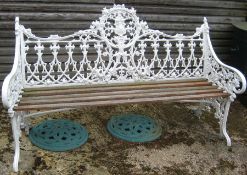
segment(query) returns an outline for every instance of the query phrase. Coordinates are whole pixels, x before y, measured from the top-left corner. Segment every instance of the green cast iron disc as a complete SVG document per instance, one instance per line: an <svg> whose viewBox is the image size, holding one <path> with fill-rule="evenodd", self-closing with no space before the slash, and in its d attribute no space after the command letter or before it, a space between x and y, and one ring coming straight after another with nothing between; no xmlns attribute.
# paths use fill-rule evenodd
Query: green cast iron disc
<svg viewBox="0 0 247 175"><path fill-rule="evenodd" d="M133 114L129 114L127 115L113 116L108 122L107 124L107 128L110 133L114 136L120 139L131 142L147 142L152 141L160 137L162 131L161 126L156 123L152 118L145 116Z"/></svg>
<svg viewBox="0 0 247 175"><path fill-rule="evenodd" d="M43 149L51 151L65 151L69 150L74 149L82 145L87 141L88 137L88 133L86 129L84 127L77 123L69 120L61 119L57 119L55 120L47 120L37 125L31 129L29 134L29 138L33 144Z"/></svg>

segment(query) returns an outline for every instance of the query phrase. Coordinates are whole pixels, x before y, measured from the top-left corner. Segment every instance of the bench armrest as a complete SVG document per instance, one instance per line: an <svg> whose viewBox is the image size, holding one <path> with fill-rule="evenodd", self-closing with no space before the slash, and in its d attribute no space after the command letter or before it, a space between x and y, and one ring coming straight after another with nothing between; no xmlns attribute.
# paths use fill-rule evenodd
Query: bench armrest
<svg viewBox="0 0 247 175"><path fill-rule="evenodd" d="M223 89L228 93L230 94L230 98L232 101L236 98L236 94L240 94L246 91L246 80L244 75L238 70L237 69L227 65L220 61L215 52L212 46L211 39L210 41L209 33L207 33L206 36L207 49L206 49L208 53L207 54L205 65L205 74L206 78L214 84Z"/></svg>
<svg viewBox="0 0 247 175"><path fill-rule="evenodd" d="M2 87L2 99L3 105L6 109L11 110L13 110L14 105L18 102L19 98L20 98L21 90L23 87L23 83L22 64L20 51L21 43L21 39L19 27L19 18L17 17L15 21L15 33L16 37L15 52L14 63L11 71L6 77L4 80Z"/></svg>

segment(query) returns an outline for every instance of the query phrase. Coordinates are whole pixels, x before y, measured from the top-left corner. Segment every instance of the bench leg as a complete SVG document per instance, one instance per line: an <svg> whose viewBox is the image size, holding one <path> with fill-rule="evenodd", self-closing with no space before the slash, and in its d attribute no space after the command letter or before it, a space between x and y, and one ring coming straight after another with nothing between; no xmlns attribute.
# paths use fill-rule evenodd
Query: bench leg
<svg viewBox="0 0 247 175"><path fill-rule="evenodd" d="M21 119L20 128L25 130L26 135L29 135L30 124L28 118L23 116L29 115L28 114L27 112L21 112L20 115L21 115Z"/></svg>
<svg viewBox="0 0 247 175"><path fill-rule="evenodd" d="M13 164L13 168L14 172L17 172L18 170L18 166L20 154L20 141L19 139L21 135L20 122L21 124L21 115L17 115L19 114L14 112L13 113L9 113L9 114L11 118L12 130L14 141L14 147L15 151Z"/></svg>
<svg viewBox="0 0 247 175"><path fill-rule="evenodd" d="M226 127L227 119L228 115L231 102L230 99L226 98L228 99L222 99L217 102L219 104L216 107L216 112L215 117L219 119L220 131L220 137L225 137L227 142L227 146L231 146L231 140L227 132Z"/></svg>

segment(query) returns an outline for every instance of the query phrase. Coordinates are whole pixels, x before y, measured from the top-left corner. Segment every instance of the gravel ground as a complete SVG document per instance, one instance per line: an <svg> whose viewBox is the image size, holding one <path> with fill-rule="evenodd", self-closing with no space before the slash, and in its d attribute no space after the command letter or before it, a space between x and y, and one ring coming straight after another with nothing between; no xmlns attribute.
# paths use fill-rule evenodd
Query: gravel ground
<svg viewBox="0 0 247 175"><path fill-rule="evenodd" d="M193 110L197 108L197 104L185 103L173 103L169 104L155 103L132 105L122 105L102 107L83 108L83 109L51 114L45 116L29 120L34 125L48 118L68 118L78 122L85 126L90 133L88 142L79 148L66 152L53 152L42 150L32 145L25 133L23 132L21 140L21 161L19 164L19 175L74 175L78 174L85 175L156 175L177 174L181 175L198 174L220 174L247 175L247 109L237 101L232 104L230 111L228 125L228 132L232 139L233 146L230 150L226 145L226 141L218 138L218 122L214 117L213 112L205 108L200 118L196 117ZM106 127L107 120L112 116L128 113L142 114L153 118L161 124L163 130L161 138L155 141L143 144L137 143L129 143L114 138L107 132ZM9 120L4 110L1 110L0 117L0 175L16 174L12 170L13 149L11 129Z"/></svg>

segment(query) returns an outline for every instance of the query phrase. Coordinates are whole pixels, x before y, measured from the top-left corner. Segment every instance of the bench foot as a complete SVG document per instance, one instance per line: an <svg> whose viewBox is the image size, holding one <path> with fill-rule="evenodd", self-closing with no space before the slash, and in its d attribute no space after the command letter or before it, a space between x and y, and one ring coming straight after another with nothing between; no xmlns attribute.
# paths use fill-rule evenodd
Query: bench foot
<svg viewBox="0 0 247 175"><path fill-rule="evenodd" d="M16 113L15 114L14 112L9 114L11 118L12 129L14 141L14 147L15 151L13 164L13 168L14 172L18 172L18 166L20 154L20 141L19 139L21 135L20 122L21 124L21 116Z"/></svg>
<svg viewBox="0 0 247 175"><path fill-rule="evenodd" d="M222 139L224 136L227 142L227 146L231 146L231 140L227 132L226 127L227 119L228 115L231 102L230 99L219 99L221 100L216 100L216 104L218 104L214 107L216 107L216 110L215 117L219 119L220 131L220 136Z"/></svg>

